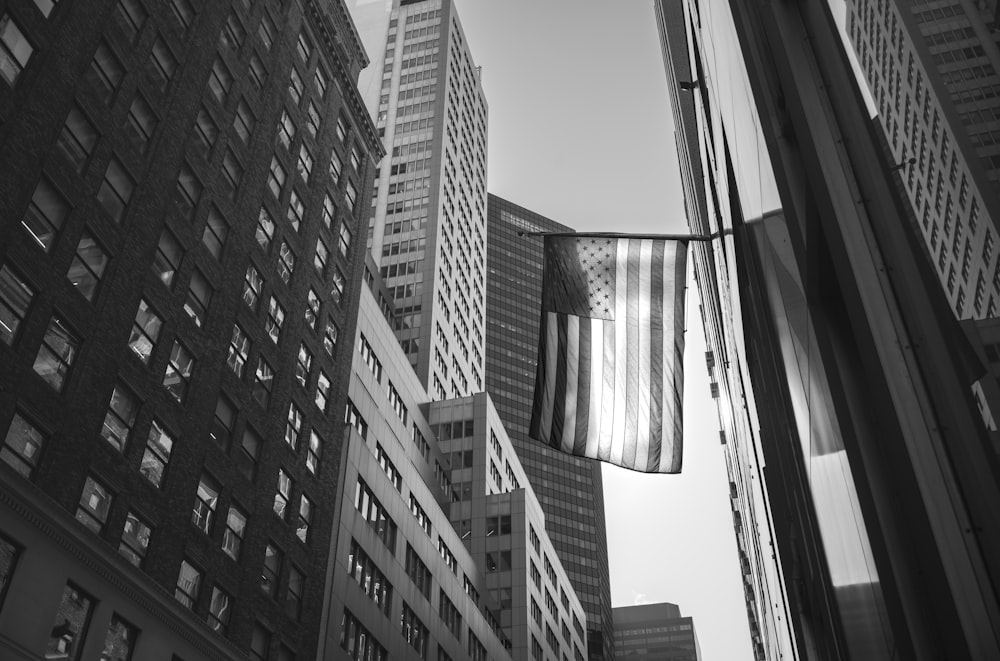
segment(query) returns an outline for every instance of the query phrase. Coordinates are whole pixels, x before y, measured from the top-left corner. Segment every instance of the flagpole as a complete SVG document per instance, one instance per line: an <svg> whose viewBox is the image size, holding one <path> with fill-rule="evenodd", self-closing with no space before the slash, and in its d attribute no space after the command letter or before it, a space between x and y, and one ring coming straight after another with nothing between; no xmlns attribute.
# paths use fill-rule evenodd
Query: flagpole
<svg viewBox="0 0 1000 661"><path fill-rule="evenodd" d="M586 237L615 239L622 238L646 240L661 240L707 242L721 237L724 232L718 232L706 235L674 234L634 234L603 232L546 232L519 230L517 236L562 237L575 237L582 238Z"/></svg>

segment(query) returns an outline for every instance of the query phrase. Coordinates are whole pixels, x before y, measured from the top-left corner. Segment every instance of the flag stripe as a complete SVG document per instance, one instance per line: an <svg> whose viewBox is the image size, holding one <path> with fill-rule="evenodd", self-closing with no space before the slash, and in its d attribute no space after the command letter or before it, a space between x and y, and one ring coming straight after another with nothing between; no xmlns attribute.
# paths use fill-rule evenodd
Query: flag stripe
<svg viewBox="0 0 1000 661"><path fill-rule="evenodd" d="M595 320L587 318L579 319L578 337L579 355L578 388L575 433L566 452L583 455L586 448L586 441L588 434L588 424L592 405L590 392L591 378L591 329Z"/></svg>
<svg viewBox="0 0 1000 661"><path fill-rule="evenodd" d="M601 319L591 319L589 345L590 364L591 368L590 373L589 417L587 427L589 434L583 441L583 450L575 453L588 457L597 457L598 455L603 417L603 403L606 399L602 390L604 383L604 330L611 322ZM580 449L581 442L579 435L576 447Z"/></svg>
<svg viewBox="0 0 1000 661"><path fill-rule="evenodd" d="M663 312L665 300L664 271L665 243L657 241L653 247L650 270L652 277L650 292L650 363L650 434L647 457L646 470L659 470L661 445L663 436L663 407L664 343Z"/></svg>
<svg viewBox="0 0 1000 661"><path fill-rule="evenodd" d="M639 380L639 336L640 314L640 292L639 281L641 241L630 239L627 259L628 275L626 294L627 330L626 350L627 360L626 373L627 377L625 394L626 420L622 461L624 466L631 467L635 462L638 428Z"/></svg>
<svg viewBox="0 0 1000 661"><path fill-rule="evenodd" d="M567 348L566 337L567 315L558 313L555 317L555 326L557 331L556 348L557 346L555 381L551 428L548 443L558 449L564 425L565 402L567 387L567 357L566 352Z"/></svg>
<svg viewBox="0 0 1000 661"><path fill-rule="evenodd" d="M541 433L546 442L550 438L552 426L552 413L555 394L556 366L556 360L558 353L558 332L556 320L558 316L555 312L548 312L545 318L546 349L545 356L545 379L543 385L543 399L542 414L540 424Z"/></svg>
<svg viewBox="0 0 1000 661"><path fill-rule="evenodd" d="M615 372L614 407L610 461L618 465L622 465L623 448L626 431L626 397L628 364L627 357L627 296L628 274L628 258L630 239L619 240L617 245L615 291L615 331L614 336L615 348L612 356Z"/></svg>
<svg viewBox="0 0 1000 661"><path fill-rule="evenodd" d="M650 439L650 387L651 333L650 324L651 302L651 279L652 240L643 240L640 245L638 295L638 363L637 368L638 378L637 437L635 457L632 466L635 470L646 471Z"/></svg>
<svg viewBox="0 0 1000 661"><path fill-rule="evenodd" d="M564 452L572 453L574 446L574 438L576 431L577 408L579 399L578 386L578 379L580 356L579 336L580 318L574 315L566 315L566 333L565 337L566 349L566 392L564 405L562 433L552 439L553 446L558 447Z"/></svg>

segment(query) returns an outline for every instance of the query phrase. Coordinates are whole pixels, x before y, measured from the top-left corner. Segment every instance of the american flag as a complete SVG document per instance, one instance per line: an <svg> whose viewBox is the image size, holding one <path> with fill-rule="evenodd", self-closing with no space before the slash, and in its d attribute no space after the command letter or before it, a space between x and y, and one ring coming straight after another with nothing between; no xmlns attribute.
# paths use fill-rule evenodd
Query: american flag
<svg viewBox="0 0 1000 661"><path fill-rule="evenodd" d="M679 473L681 466L681 417L686 244L681 240L575 235L545 236L545 270L536 379L530 436L565 453L587 457L647 473Z"/></svg>

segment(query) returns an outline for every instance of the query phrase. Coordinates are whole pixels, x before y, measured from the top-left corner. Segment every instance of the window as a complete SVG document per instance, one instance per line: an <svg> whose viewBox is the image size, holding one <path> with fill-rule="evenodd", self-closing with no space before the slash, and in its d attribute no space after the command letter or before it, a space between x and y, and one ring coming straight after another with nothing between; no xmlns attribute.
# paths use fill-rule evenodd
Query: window
<svg viewBox="0 0 1000 661"><path fill-rule="evenodd" d="M255 623L253 628L250 646L250 657L251 661L265 661L267 658L268 650L270 646L271 633L259 623Z"/></svg>
<svg viewBox="0 0 1000 661"><path fill-rule="evenodd" d="M323 221L327 228L332 228L335 216L336 208L332 198L328 193L324 198L323 204L322 215Z"/></svg>
<svg viewBox="0 0 1000 661"><path fill-rule="evenodd" d="M217 402L212 424L209 434L211 439L216 445L224 450L228 449L235 419L236 411L235 407L229 399L224 395L220 395Z"/></svg>
<svg viewBox="0 0 1000 661"><path fill-rule="evenodd" d="M287 213L287 218L291 225L294 231L298 232L300 228L305 212L304 206L296 190L294 188L291 190Z"/></svg>
<svg viewBox="0 0 1000 661"><path fill-rule="evenodd" d="M95 603L94 599L71 583L67 583L62 594L61 602L56 612L46 647L44 658L55 659L65 659L71 661L79 661Z"/></svg>
<svg viewBox="0 0 1000 661"><path fill-rule="evenodd" d="M200 150L203 157L207 160L219 134L218 126L207 109L203 107L199 113L194 128L194 132L199 141Z"/></svg>
<svg viewBox="0 0 1000 661"><path fill-rule="evenodd" d="M448 547L442 537L439 536L438 541L438 546L439 552L445 563L453 573L457 575L457 560ZM509 557L509 552L501 552L503 553L507 553ZM509 569L509 561L508 565L507 569Z"/></svg>
<svg viewBox="0 0 1000 661"><path fill-rule="evenodd" d="M212 206L208 216L206 225L202 237L202 242L206 247L212 256L220 260L222 249L228 235L228 231L229 227L228 223L215 206Z"/></svg>
<svg viewBox="0 0 1000 661"><path fill-rule="evenodd" d="M228 195L230 199L234 199L242 177L244 169L236 155L229 149L227 149L223 162L222 172L228 188Z"/></svg>
<svg viewBox="0 0 1000 661"><path fill-rule="evenodd" d="M331 297L336 304L341 305L342 303L346 280L345 276L339 266L335 266L332 270L331 286L330 293Z"/></svg>
<svg viewBox="0 0 1000 661"><path fill-rule="evenodd" d="M244 144L248 144L256 123L256 119L246 102L241 99L235 116L233 126L235 131Z"/></svg>
<svg viewBox="0 0 1000 661"><path fill-rule="evenodd" d="M278 342L282 325L285 317L285 311L275 297L271 296L269 300L268 309L268 315L265 321L265 330L274 343Z"/></svg>
<svg viewBox="0 0 1000 661"><path fill-rule="evenodd" d="M195 16L195 12L189 0L171 0L171 5L172 13L180 25L182 33L186 32L190 27Z"/></svg>
<svg viewBox="0 0 1000 661"><path fill-rule="evenodd" d="M255 237L258 243L266 254L273 239L275 226L274 221L266 208L262 207L260 211L255 232Z"/></svg>
<svg viewBox="0 0 1000 661"><path fill-rule="evenodd" d="M218 586L214 586L209 604L209 610L207 620L209 626L218 633L225 634L229 624L230 614L230 604L231 598L225 591L221 590Z"/></svg>
<svg viewBox="0 0 1000 661"><path fill-rule="evenodd" d="M339 239L339 246L340 254L347 259L352 239L352 233L349 227L344 223L342 223L340 228Z"/></svg>
<svg viewBox="0 0 1000 661"><path fill-rule="evenodd" d="M257 311L263 285L263 280L258 270L252 264L249 265L245 274L243 293L243 300L250 309L252 311L256 313Z"/></svg>
<svg viewBox="0 0 1000 661"><path fill-rule="evenodd" d="M274 156L271 163L268 180L268 185L271 192L275 198L279 198L286 179L286 172L279 162L276 156Z"/></svg>
<svg viewBox="0 0 1000 661"><path fill-rule="evenodd" d="M238 324L234 324L228 354L227 362L237 377L242 378L250 347L250 341L245 332Z"/></svg>
<svg viewBox="0 0 1000 661"><path fill-rule="evenodd" d="M47 179L43 177L39 180L22 222L22 226L26 229L39 246L46 252L50 251L69 211L69 207L65 200L62 196Z"/></svg>
<svg viewBox="0 0 1000 661"><path fill-rule="evenodd" d="M246 31L239 19L235 13L231 13L228 18L223 32L221 38L223 45L233 50L238 50L242 45L246 36Z"/></svg>
<svg viewBox="0 0 1000 661"><path fill-rule="evenodd" d="M297 621L302 611L301 610L305 580L304 574L295 567L291 566L289 572L285 608L287 615Z"/></svg>
<svg viewBox="0 0 1000 661"><path fill-rule="evenodd" d="M140 466L140 474L156 487L161 487L164 472L169 461L172 450L174 439L159 421L154 419L151 424L147 437L144 453Z"/></svg>
<svg viewBox="0 0 1000 661"><path fill-rule="evenodd" d="M14 85L18 77L26 66L33 52L34 48L28 41L19 27L9 14L4 14L0 19L0 73L9 85Z"/></svg>
<svg viewBox="0 0 1000 661"><path fill-rule="evenodd" d="M356 507L361 515L369 524L388 549L394 553L397 527L387 512L364 481L359 477L356 487L355 502Z"/></svg>
<svg viewBox="0 0 1000 661"><path fill-rule="evenodd" d="M304 86L300 76L295 68L293 67L290 73L288 92L294 103L296 106L300 103L304 90Z"/></svg>
<svg viewBox="0 0 1000 661"><path fill-rule="evenodd" d="M315 397L315 404L321 411L325 411L330 395L331 384L328 376L322 371L320 371L317 381L317 385Z"/></svg>
<svg viewBox="0 0 1000 661"><path fill-rule="evenodd" d="M194 364L194 359L190 352L179 341L175 341L171 351L170 358L164 375L163 384L167 391L179 402L183 403L189 384Z"/></svg>
<svg viewBox="0 0 1000 661"><path fill-rule="evenodd" d="M233 81L232 75L224 62L220 59L216 59L213 65L208 84L211 92L220 105L225 105L226 98L228 94Z"/></svg>
<svg viewBox="0 0 1000 661"><path fill-rule="evenodd" d="M393 590L392 586L371 558L365 553L356 540L352 538L347 564L349 576L355 580L361 589L379 608L385 615L389 614Z"/></svg>
<svg viewBox="0 0 1000 661"><path fill-rule="evenodd" d="M114 222L120 223L134 188L134 183L131 177L124 168L118 159L113 157L109 164L103 181L98 193L98 198Z"/></svg>
<svg viewBox="0 0 1000 661"><path fill-rule="evenodd" d="M147 69L150 73L152 78L157 81L159 90L164 93L177 66L177 62L176 58L162 39L159 36L153 46L149 64Z"/></svg>
<svg viewBox="0 0 1000 661"><path fill-rule="evenodd" d="M536 587L536 588L541 589L541 575L534 561L530 561L530 574L532 581Z"/></svg>
<svg viewBox="0 0 1000 661"><path fill-rule="evenodd" d="M310 100L307 110L307 127L313 138L317 138L321 123L321 117L315 104Z"/></svg>
<svg viewBox="0 0 1000 661"><path fill-rule="evenodd" d="M197 601L200 590L202 578L202 572L193 566L188 560L184 559L181 564L175 589L175 597L180 603L193 610Z"/></svg>
<svg viewBox="0 0 1000 661"><path fill-rule="evenodd" d="M289 409L286 418L286 427L284 437L285 442L293 449L297 449L298 438L301 431L302 421L302 413L294 403L289 404Z"/></svg>
<svg viewBox="0 0 1000 661"><path fill-rule="evenodd" d="M273 45L276 32L276 28L272 20L266 11L262 14L262 19L258 30L258 34L266 50L270 50Z"/></svg>
<svg viewBox="0 0 1000 661"><path fill-rule="evenodd" d="M314 258L314 266L320 277L323 277L329 258L329 250L323 240L319 239L317 242Z"/></svg>
<svg viewBox="0 0 1000 661"><path fill-rule="evenodd" d="M342 172L342 162L340 157L335 150L331 154L331 159L329 169L329 173L334 184L338 183Z"/></svg>
<svg viewBox="0 0 1000 661"><path fill-rule="evenodd" d="M307 65L312 53L312 47L311 42L307 35L303 32L299 34L297 42L297 52L303 63Z"/></svg>
<svg viewBox="0 0 1000 661"><path fill-rule="evenodd" d="M368 365L375 377L376 381L381 382L382 368L381 363L367 339L362 332L359 336L359 352L363 359L366 365Z"/></svg>
<svg viewBox="0 0 1000 661"><path fill-rule="evenodd" d="M146 299L141 299L136 315L129 340L129 346L137 357L144 363L148 363L149 359L162 327L162 321L150 307Z"/></svg>
<svg viewBox="0 0 1000 661"><path fill-rule="evenodd" d="M320 98L324 98L328 87L327 76L321 66L317 66L314 78L314 82L317 93Z"/></svg>
<svg viewBox="0 0 1000 661"><path fill-rule="evenodd" d="M147 551L152 528L134 512L130 511L127 514L122 536L119 546L119 553L136 567L140 567Z"/></svg>
<svg viewBox="0 0 1000 661"><path fill-rule="evenodd" d="M222 542L222 550L235 561L239 560L247 519L247 515L240 509L236 505L231 505L229 510Z"/></svg>
<svg viewBox="0 0 1000 661"><path fill-rule="evenodd" d="M412 581L414 585L426 599L430 600L431 573L427 567L422 561L417 553L409 543L407 543L405 562L405 571Z"/></svg>
<svg viewBox="0 0 1000 661"><path fill-rule="evenodd" d="M271 543L268 543L265 552L265 560L262 568L261 581L261 590L270 597L275 597L283 558L283 552Z"/></svg>
<svg viewBox="0 0 1000 661"><path fill-rule="evenodd" d="M158 122L156 115L141 94L137 94L130 108L128 116L128 120L134 136L139 144L140 151L145 151Z"/></svg>
<svg viewBox="0 0 1000 661"><path fill-rule="evenodd" d="M147 13L138 0L119 0L117 7L117 16L119 24L126 35L129 41L133 41L145 23L147 17ZM43 0L47 8L42 11L47 16L53 5L56 0Z"/></svg>
<svg viewBox="0 0 1000 661"><path fill-rule="evenodd" d="M297 527L296 525L296 535L301 542L308 543L309 539L309 531L313 517L314 507L312 501L303 493L300 499Z"/></svg>
<svg viewBox="0 0 1000 661"><path fill-rule="evenodd" d="M283 469L279 468L276 492L272 507L274 512L280 519L285 520L288 502L291 496L293 481Z"/></svg>
<svg viewBox="0 0 1000 661"><path fill-rule="evenodd" d="M25 316L34 294L33 290L13 271L5 264L0 269L0 339L9 345L13 344L14 339L21 322Z"/></svg>
<svg viewBox="0 0 1000 661"><path fill-rule="evenodd" d="M245 429L237 459L240 469L248 480L252 481L254 478L259 451L262 444L261 436L248 425Z"/></svg>
<svg viewBox="0 0 1000 661"><path fill-rule="evenodd" d="M377 444L377 459L379 464L394 487L398 492L401 491L401 475L380 444Z"/></svg>
<svg viewBox="0 0 1000 661"><path fill-rule="evenodd" d="M112 393L100 435L119 452L123 452L134 423L138 407L137 398L128 388L119 383L115 387Z"/></svg>
<svg viewBox="0 0 1000 661"><path fill-rule="evenodd" d="M346 608L343 615L341 628L342 634L340 645L346 651L349 658L368 661L387 661L388 655L386 650L372 635Z"/></svg>
<svg viewBox="0 0 1000 661"><path fill-rule="evenodd" d="M468 636L467 649L469 661L487 661L487 654L486 649L474 634L470 628L468 632Z"/></svg>
<svg viewBox="0 0 1000 661"><path fill-rule="evenodd" d="M345 186L345 197L347 200L348 206L353 212L357 213L357 189L352 181L348 180Z"/></svg>
<svg viewBox="0 0 1000 661"><path fill-rule="evenodd" d="M102 42L97 49L88 74L93 89L97 92L104 103L109 103L123 78L125 70L119 59L107 45ZM4 29L0 26L0 40ZM0 58L2 58L2 51L0 51Z"/></svg>
<svg viewBox="0 0 1000 661"><path fill-rule="evenodd" d="M96 534L100 534L107 519L111 506L113 495L110 490L91 476L88 476L81 494L75 518Z"/></svg>
<svg viewBox="0 0 1000 661"><path fill-rule="evenodd" d="M360 173L361 171L361 157L360 153L356 144L351 147L350 153L350 160L352 167L354 171Z"/></svg>
<svg viewBox="0 0 1000 661"><path fill-rule="evenodd" d="M345 142L347 137L348 129L346 121L341 114L338 118L336 128L336 134L338 139L341 143Z"/></svg>
<svg viewBox="0 0 1000 661"><path fill-rule="evenodd" d="M297 169L303 181L307 181L311 173L313 165L313 158L304 142L301 146L297 162Z"/></svg>
<svg viewBox="0 0 1000 661"><path fill-rule="evenodd" d="M258 356L258 363L254 378L253 397L262 407L266 409L269 403L274 374L273 368L262 356Z"/></svg>
<svg viewBox="0 0 1000 661"><path fill-rule="evenodd" d="M33 369L42 379L57 391L61 389L78 351L80 342L77 336L67 328L63 321L58 316L53 316L49 324L34 362Z"/></svg>
<svg viewBox="0 0 1000 661"><path fill-rule="evenodd" d="M293 121L285 109L283 111L279 122L277 139L286 149L290 149L291 144L294 140L296 129Z"/></svg>
<svg viewBox="0 0 1000 661"><path fill-rule="evenodd" d="M209 475L202 473L196 493L196 497L192 513L192 524L206 534L211 534L212 525L214 521L214 516L221 488L218 482Z"/></svg>
<svg viewBox="0 0 1000 661"><path fill-rule="evenodd" d="M255 53L251 56L249 72L251 81L258 92L261 90L265 79L267 75L267 71L259 57Z"/></svg>
<svg viewBox="0 0 1000 661"><path fill-rule="evenodd" d="M18 413L15 413L12 420L0 450L0 459L26 478L30 478L36 468L46 439L40 430ZM0 596L2 596L2 585L0 585Z"/></svg>
<svg viewBox="0 0 1000 661"><path fill-rule="evenodd" d="M57 145L67 159L74 167L78 173L82 173L99 137L97 130L91 122L78 106L74 106L70 111L65 124L57 140Z"/></svg>
<svg viewBox="0 0 1000 661"><path fill-rule="evenodd" d="M165 228L159 242L152 266L153 272L161 282L169 288L172 284L183 254L180 244L172 232Z"/></svg>
<svg viewBox="0 0 1000 661"><path fill-rule="evenodd" d="M421 659L425 659L429 634L428 630L409 607L405 602L403 604L401 618L401 631L404 638L410 646L414 648ZM485 655L482 660L485 661Z"/></svg>
<svg viewBox="0 0 1000 661"><path fill-rule="evenodd" d="M212 289L204 275L199 270L195 269L192 274L188 292L184 305L184 310L194 322L196 326L201 327L205 320L208 308L212 295Z"/></svg>
<svg viewBox="0 0 1000 661"><path fill-rule="evenodd" d="M295 378L301 387L306 388L312 364L312 354L308 349L305 344L300 344L296 362Z"/></svg>
<svg viewBox="0 0 1000 661"><path fill-rule="evenodd" d="M339 330L333 320L328 318L324 333L324 349L331 358L333 357L339 334Z"/></svg>
<svg viewBox="0 0 1000 661"><path fill-rule="evenodd" d="M69 270L68 277L71 283L87 300L92 301L108 260L107 256L102 249L96 242L89 232L85 231L81 239Z"/></svg>
<svg viewBox="0 0 1000 661"><path fill-rule="evenodd" d="M320 314L320 300L318 294L311 287L307 295L307 304L305 312L305 319L306 323L314 332L317 328L318 319Z"/></svg>
<svg viewBox="0 0 1000 661"><path fill-rule="evenodd" d="M306 458L306 467L314 475L318 474L319 466L322 453L322 441L315 431L313 430L310 435Z"/></svg>

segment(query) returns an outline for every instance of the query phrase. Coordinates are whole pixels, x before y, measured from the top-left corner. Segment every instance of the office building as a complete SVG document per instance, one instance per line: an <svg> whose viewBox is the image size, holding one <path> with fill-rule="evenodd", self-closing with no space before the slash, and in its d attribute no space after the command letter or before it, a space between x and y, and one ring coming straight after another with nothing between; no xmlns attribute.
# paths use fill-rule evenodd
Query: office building
<svg viewBox="0 0 1000 661"><path fill-rule="evenodd" d="M354 83L366 59L345 9L338 1L214 2L124 0L16 1L0 4L0 387L0 655L5 659L314 659L322 628L323 589L335 508L351 347L361 282L367 217L358 205L368 200L382 147Z"/></svg>
<svg viewBox="0 0 1000 661"><path fill-rule="evenodd" d="M375 296L362 292L358 335L347 410L349 424L341 482L350 487L337 515L328 610L327 656L345 649L351 658L389 658L583 660L586 647L583 610L545 532L544 516L487 394L432 402L393 333Z"/></svg>
<svg viewBox="0 0 1000 661"><path fill-rule="evenodd" d="M969 387L979 376L962 354L965 342L927 254L911 204L904 194L906 175L881 142L883 131L872 123L829 7L824 2L754 5L693 0L660 0L658 9L688 215L693 234L722 233L719 239L691 246L711 368L730 483L734 522L755 659L998 657L1000 531L993 513L1000 504L996 456Z"/></svg>
<svg viewBox="0 0 1000 661"><path fill-rule="evenodd" d="M615 658L619 661L697 661L701 658L692 617L682 617L679 606L669 603L657 603L613 608L614 622Z"/></svg>
<svg viewBox="0 0 1000 661"><path fill-rule="evenodd" d="M993 39L995 9L983 10L971 3L905 3L892 0L850 0L847 4L847 32L876 105L880 122L905 182L905 188L940 280L959 319L996 317L1000 307L1000 262L996 245L1000 232L995 220L1000 217L1000 199L997 195L1000 178L1000 131L996 128L1000 115L1000 53Z"/></svg>
<svg viewBox="0 0 1000 661"><path fill-rule="evenodd" d="M381 163L372 204L369 244L395 304L394 331L429 393L437 400L470 394L484 390L487 107L480 80L452 0L401 1L394 5L388 24L376 124L389 154Z"/></svg>
<svg viewBox="0 0 1000 661"><path fill-rule="evenodd" d="M539 237L519 236L517 232L573 231L567 227L490 193L487 208L487 263L486 386L544 512L549 535L587 614L588 649L590 659L612 659L613 647L609 570L601 468L598 462L553 451L528 436L536 372L543 261L542 241Z"/></svg>

